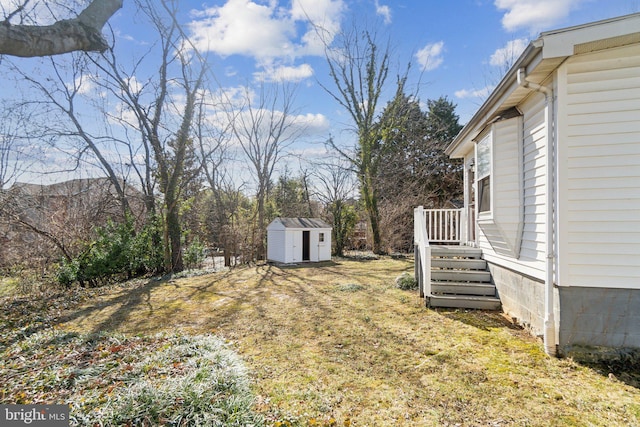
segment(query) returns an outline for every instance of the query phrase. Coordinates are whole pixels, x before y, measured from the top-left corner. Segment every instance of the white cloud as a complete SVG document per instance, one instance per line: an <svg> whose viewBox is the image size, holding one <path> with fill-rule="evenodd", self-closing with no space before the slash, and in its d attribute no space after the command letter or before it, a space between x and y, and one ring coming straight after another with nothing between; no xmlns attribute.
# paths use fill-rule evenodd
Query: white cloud
<svg viewBox="0 0 640 427"><path fill-rule="evenodd" d="M288 66L268 67L263 71L253 73L256 80L264 82L286 82L284 81L298 82L312 76L314 72L313 68L308 64L305 63L298 66Z"/></svg>
<svg viewBox="0 0 640 427"><path fill-rule="evenodd" d="M512 65L515 61L526 48L529 42L527 38L521 38L519 39L511 40L503 47L496 50L490 57L490 65L502 67Z"/></svg>
<svg viewBox="0 0 640 427"><path fill-rule="evenodd" d="M83 74L85 75L80 75L75 78L74 83L66 85L69 90L76 90L80 94L91 94L96 88L95 77L89 74Z"/></svg>
<svg viewBox="0 0 640 427"><path fill-rule="evenodd" d="M229 0L222 6L213 6L195 14L198 19L189 24L195 45L202 51L212 51L222 56L237 54L254 57L259 60L293 53L293 47L290 40L295 31L293 20L279 17L278 10L273 2L269 4L258 4L248 0Z"/></svg>
<svg viewBox="0 0 640 427"><path fill-rule="evenodd" d="M305 131L305 136L318 135L326 135L326 132L328 132L330 125L329 121L325 115L319 113L317 114L307 113L307 114L295 116L294 120L297 125L304 127Z"/></svg>
<svg viewBox="0 0 640 427"><path fill-rule="evenodd" d="M324 55L324 44L330 44L340 29L340 24L342 15L346 8L343 0L293 0L291 8L291 18L296 21L301 21L307 24L307 31L301 38L298 53L302 55L306 54L311 55Z"/></svg>
<svg viewBox="0 0 640 427"><path fill-rule="evenodd" d="M384 18L384 23L388 25L389 24L391 23L391 10L389 6L385 5L380 5L379 1L377 0L375 1L376 13Z"/></svg>
<svg viewBox="0 0 640 427"><path fill-rule="evenodd" d="M439 41L439 42L428 44L423 48L417 52L415 56L423 71L429 71L433 70L437 68L442 64L444 60L442 56L444 51L444 41Z"/></svg>
<svg viewBox="0 0 640 427"><path fill-rule="evenodd" d="M290 62L302 55L324 55L324 42L330 43L340 28L340 23L345 6L343 0L292 0L290 7L279 6L278 1L274 0L260 2L256 0L227 0L223 6L213 6L197 11L192 11L193 20L189 25L194 42L200 51L212 51L222 56L241 55L252 57L262 66L271 66L275 62L286 60Z"/></svg>
<svg viewBox="0 0 640 427"><path fill-rule="evenodd" d="M455 97L460 99L473 98L484 98L488 97L491 92L495 87L490 85L480 89L472 89L470 90L464 89L454 92Z"/></svg>
<svg viewBox="0 0 640 427"><path fill-rule="evenodd" d="M506 12L502 19L502 25L508 31L514 31L518 29L528 29L533 32L539 31L550 27L568 16L568 14L586 0L495 0L494 4L500 10L505 10Z"/></svg>

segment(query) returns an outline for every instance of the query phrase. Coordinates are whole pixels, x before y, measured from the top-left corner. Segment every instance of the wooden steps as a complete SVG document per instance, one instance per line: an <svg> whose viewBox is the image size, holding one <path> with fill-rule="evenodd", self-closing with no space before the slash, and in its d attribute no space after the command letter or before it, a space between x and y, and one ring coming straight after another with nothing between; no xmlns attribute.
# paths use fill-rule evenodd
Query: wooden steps
<svg viewBox="0 0 640 427"><path fill-rule="evenodd" d="M431 296L427 298L427 306L432 307L465 308L489 310L498 310L502 307L495 288L491 281L491 275L487 268L486 261L482 259L482 253L480 249L461 246L431 246Z"/></svg>

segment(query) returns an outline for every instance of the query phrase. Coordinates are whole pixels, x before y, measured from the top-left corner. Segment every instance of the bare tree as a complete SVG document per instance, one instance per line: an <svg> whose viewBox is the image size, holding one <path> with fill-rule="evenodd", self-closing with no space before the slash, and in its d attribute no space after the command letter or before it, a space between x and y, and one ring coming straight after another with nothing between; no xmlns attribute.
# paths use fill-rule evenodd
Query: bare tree
<svg viewBox="0 0 640 427"><path fill-rule="evenodd" d="M194 153L192 129L196 108L206 69L206 64L193 48L189 46L184 33L175 19L177 2L161 1L161 8L151 1L142 1L138 7L146 14L157 31L159 39L159 54L158 74L136 91L133 87L135 74L127 74L120 66L112 49L104 55L105 64L95 61L114 86L111 93L118 93L118 97L127 109L132 112L136 120L135 127L138 131L147 157L146 165L151 166L152 158L162 197L162 213L164 235L165 267L166 271L177 272L183 270L180 216L180 204L183 189L200 171L188 171L186 167ZM150 168L144 173L151 173Z"/></svg>
<svg viewBox="0 0 640 427"><path fill-rule="evenodd" d="M181 244L180 205L183 188L199 173L199 166L195 163L192 127L196 104L205 71L205 64L193 49L189 48L184 34L175 19L177 2L164 1L160 2L142 1L137 5L155 27L159 41L128 72L118 63L114 45L101 56L74 55L55 61L51 58L54 74L52 78L44 79L24 75L44 96L44 100L34 100L45 105L51 111L62 113L68 119L60 122L50 120L51 132L67 140L72 139L79 142L75 156L78 163L90 153L111 180L126 209L127 203L125 184L122 179L132 170L137 175L144 193L147 210L152 215L156 209L156 187L162 194L162 206L161 213L164 235L165 269L170 272L183 270ZM107 104L100 106L97 100L81 99L86 91L85 83L94 76L91 82L117 100L120 113L108 110ZM95 121L90 125L81 118L87 105L96 107L96 117L106 117L105 133L99 136ZM155 76L151 75L145 83L139 83L141 65L145 61L154 61L153 69L159 70ZM122 125L119 132L113 132L114 121ZM89 71L90 64L95 68Z"/></svg>
<svg viewBox="0 0 640 427"><path fill-rule="evenodd" d="M348 240L357 220L357 216L354 208L350 202L357 190L357 186L350 168L350 163L346 163L344 159L338 159L328 162L322 162L315 165L313 176L316 183L314 195L323 202L332 226L333 255L343 256Z"/></svg>
<svg viewBox="0 0 640 427"><path fill-rule="evenodd" d="M233 160L230 144L233 134L231 127L233 120L220 119L221 114L226 118L233 115L229 101L224 95L218 96L205 91L200 98L195 123L195 137L203 173L210 190L211 197L205 210L209 215L206 228L209 242L214 245L222 248L225 266L230 266L237 255L238 242L235 230L235 217L240 201L240 191L230 178L226 165Z"/></svg>
<svg viewBox="0 0 640 427"><path fill-rule="evenodd" d="M293 106L295 95L295 87L283 84L273 86L271 90L262 84L259 92L255 95L248 87L244 89L244 105L242 111L236 112L230 118L234 135L251 165L251 171L256 186L257 218L257 226L254 233L254 241L257 246L257 258L262 259L265 253L264 242L264 236L266 228L265 204L268 198L269 188L274 171L278 162L284 154L284 150L299 136L303 133L304 129L296 118Z"/></svg>
<svg viewBox="0 0 640 427"><path fill-rule="evenodd" d="M378 193L374 180L379 162L377 155L381 141L380 129L376 122L377 109L386 88L389 71L390 51L389 43L381 45L376 38L376 34L369 31L360 31L354 29L350 32L340 33L336 47L326 47L326 57L334 89L321 85L350 115L357 138L356 147L352 150L347 150L335 144L333 138L328 141L332 148L341 154L346 160L350 162L358 177L362 199L367 213L372 236L374 253L383 253L378 207ZM396 92L403 92L408 67L404 77L398 77Z"/></svg>
<svg viewBox="0 0 640 427"><path fill-rule="evenodd" d="M11 105L3 102L0 112L0 191L10 183L16 181L35 160L35 156L33 152L33 148L28 146L29 139L27 127L31 121L31 113L24 104L17 104ZM0 203L0 212L2 209L2 203Z"/></svg>
<svg viewBox="0 0 640 427"><path fill-rule="evenodd" d="M23 57L49 56L76 51L105 51L108 46L101 33L102 28L106 23L123 5L123 0L92 0L82 12L76 17L71 19L59 20L51 25L31 25L23 23L28 14L30 0L25 0L13 10L2 9L5 18L0 24L0 55L4 54ZM19 24L13 24L17 19Z"/></svg>
<svg viewBox="0 0 640 427"><path fill-rule="evenodd" d="M53 58L49 59L53 74L51 78L45 79L22 72L19 68L14 66L13 69L42 94L42 98L32 101L32 104L41 106L48 119L42 123L44 134L48 134L55 140L63 139L68 140L76 140L80 142L76 152L70 155L75 158L76 168L82 161L87 152L91 153L96 160L99 166L105 173L113 185L121 204L123 216L129 212L128 202L122 180L114 166L113 161L104 154L105 148L99 143L107 141L113 142L112 136L96 135L89 131L79 116L78 99L82 97L83 87L87 79L87 57L78 54L73 56L67 61L57 61ZM57 113L62 113L67 120L51 120Z"/></svg>

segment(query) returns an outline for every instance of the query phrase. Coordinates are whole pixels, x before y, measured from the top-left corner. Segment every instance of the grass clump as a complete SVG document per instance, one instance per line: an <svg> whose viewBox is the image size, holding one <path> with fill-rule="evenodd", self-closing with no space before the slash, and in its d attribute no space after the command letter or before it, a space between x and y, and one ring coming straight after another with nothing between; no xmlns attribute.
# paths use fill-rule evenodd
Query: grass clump
<svg viewBox="0 0 640 427"><path fill-rule="evenodd" d="M347 284L342 284L337 287L338 290L342 292L357 292L365 289L365 286L355 283L349 283Z"/></svg>
<svg viewBox="0 0 640 427"><path fill-rule="evenodd" d="M253 398L246 369L240 359L224 342L212 335L182 336L174 335L149 338L128 338L114 334L86 335L57 332L45 332L36 334L4 350L2 356L14 374L3 380L2 403L43 403L52 401L69 403L71 410L71 424L81 426L108 425L236 426L263 425L262 419L252 411ZM26 382L19 378L30 378Z"/></svg>
<svg viewBox="0 0 640 427"><path fill-rule="evenodd" d="M395 286L400 289L405 290L418 290L418 283L413 276L406 272L404 272L395 279Z"/></svg>

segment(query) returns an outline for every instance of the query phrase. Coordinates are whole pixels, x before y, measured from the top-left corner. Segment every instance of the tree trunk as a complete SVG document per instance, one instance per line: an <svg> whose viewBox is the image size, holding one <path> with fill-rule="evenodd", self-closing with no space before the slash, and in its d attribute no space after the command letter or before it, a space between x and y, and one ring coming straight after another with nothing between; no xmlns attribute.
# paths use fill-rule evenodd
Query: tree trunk
<svg viewBox="0 0 640 427"><path fill-rule="evenodd" d="M168 270L172 272L179 272L184 270L184 266L182 254L181 237L181 229L179 215L177 209L173 208L174 209L168 209L166 213L166 223L168 242L170 264Z"/></svg>
<svg viewBox="0 0 640 427"><path fill-rule="evenodd" d="M379 220L379 214L377 204L377 196L375 193L375 189L372 184L370 177L366 176L361 177L361 189L369 222L370 229L372 234L372 251L376 254L383 254L385 253L382 248Z"/></svg>

